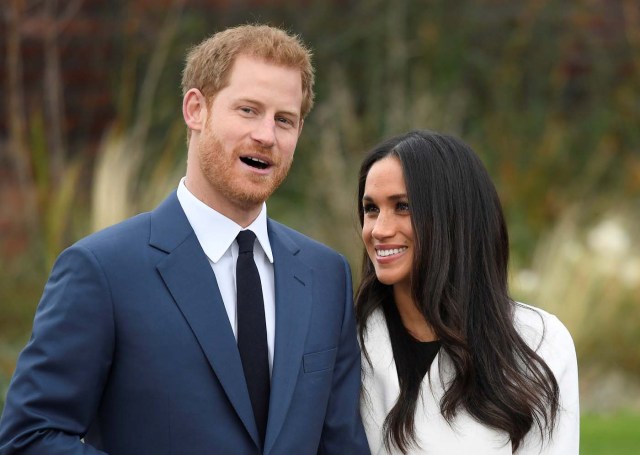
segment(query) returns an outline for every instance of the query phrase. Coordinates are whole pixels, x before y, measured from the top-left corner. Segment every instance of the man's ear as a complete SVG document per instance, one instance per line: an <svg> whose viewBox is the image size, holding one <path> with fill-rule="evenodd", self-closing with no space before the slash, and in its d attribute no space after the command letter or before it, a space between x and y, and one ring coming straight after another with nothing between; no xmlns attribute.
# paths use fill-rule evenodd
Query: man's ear
<svg viewBox="0 0 640 455"><path fill-rule="evenodd" d="M299 124L298 131L298 137L300 137L304 124L304 119L301 119Z"/></svg>
<svg viewBox="0 0 640 455"><path fill-rule="evenodd" d="M207 108L205 98L203 94L198 89L192 88L184 95L182 108L184 121L188 128L194 131L201 131L204 127L207 115Z"/></svg>

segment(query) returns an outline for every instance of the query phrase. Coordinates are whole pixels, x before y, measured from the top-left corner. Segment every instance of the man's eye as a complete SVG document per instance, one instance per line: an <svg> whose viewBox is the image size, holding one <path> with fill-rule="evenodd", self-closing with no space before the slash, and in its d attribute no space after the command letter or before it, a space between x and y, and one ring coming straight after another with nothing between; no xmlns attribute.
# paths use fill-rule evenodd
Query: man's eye
<svg viewBox="0 0 640 455"><path fill-rule="evenodd" d="M278 122L288 126L295 126L293 121L285 117L278 117L276 118L277 122Z"/></svg>

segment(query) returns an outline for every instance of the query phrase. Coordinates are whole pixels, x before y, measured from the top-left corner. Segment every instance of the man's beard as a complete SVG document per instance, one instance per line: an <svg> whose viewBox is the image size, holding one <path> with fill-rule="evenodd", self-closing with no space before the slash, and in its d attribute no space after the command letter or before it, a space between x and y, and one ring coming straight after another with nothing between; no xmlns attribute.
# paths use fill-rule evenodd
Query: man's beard
<svg viewBox="0 0 640 455"><path fill-rule="evenodd" d="M272 171L269 175L263 176L257 175L244 177L248 180L240 183L234 175L234 170L237 165L236 161L242 155L251 155L253 151L260 155L264 155L266 150L255 147L246 147L238 146L232 152L227 152L214 132L208 132L202 136L198 150L201 170L207 181L220 195L244 208L251 208L266 201L285 179L292 163L292 159L287 163L283 163L281 157L274 156L270 151L266 151L272 162Z"/></svg>

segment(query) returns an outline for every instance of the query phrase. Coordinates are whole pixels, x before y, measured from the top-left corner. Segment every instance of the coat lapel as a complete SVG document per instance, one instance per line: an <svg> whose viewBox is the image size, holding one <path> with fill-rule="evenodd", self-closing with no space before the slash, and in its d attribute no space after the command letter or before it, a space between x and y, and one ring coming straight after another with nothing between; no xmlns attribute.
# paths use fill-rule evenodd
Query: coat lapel
<svg viewBox="0 0 640 455"><path fill-rule="evenodd" d="M269 220L269 236L274 258L276 321L274 362L272 373L269 415L264 453L269 453L282 429L291 401L300 370L312 306L312 270L297 257L300 247L275 223Z"/></svg>
<svg viewBox="0 0 640 455"><path fill-rule="evenodd" d="M157 265L158 270L176 303L190 327L234 408L259 448L260 443L237 346L213 271L174 193L152 213L150 244L155 247L168 253Z"/></svg>

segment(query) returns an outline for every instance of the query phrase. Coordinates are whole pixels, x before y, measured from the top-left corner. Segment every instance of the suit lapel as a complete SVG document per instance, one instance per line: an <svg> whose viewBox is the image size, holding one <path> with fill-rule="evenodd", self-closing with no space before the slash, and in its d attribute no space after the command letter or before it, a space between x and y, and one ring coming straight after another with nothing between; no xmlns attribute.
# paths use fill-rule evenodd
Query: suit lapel
<svg viewBox="0 0 640 455"><path fill-rule="evenodd" d="M297 256L300 249L275 222L269 221L269 236L274 258L276 324L274 361L272 373L269 416L264 453L269 453L281 430L289 408L300 370L311 310L312 302L312 272L307 265L301 262Z"/></svg>
<svg viewBox="0 0 640 455"><path fill-rule="evenodd" d="M215 276L207 259L174 193L152 214L150 244L168 253L157 265L158 270L181 312L189 325L229 399L257 446L260 446L258 435L235 338L220 294Z"/></svg>

